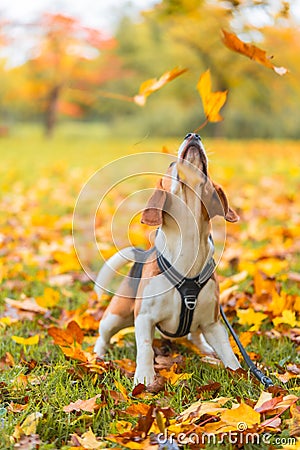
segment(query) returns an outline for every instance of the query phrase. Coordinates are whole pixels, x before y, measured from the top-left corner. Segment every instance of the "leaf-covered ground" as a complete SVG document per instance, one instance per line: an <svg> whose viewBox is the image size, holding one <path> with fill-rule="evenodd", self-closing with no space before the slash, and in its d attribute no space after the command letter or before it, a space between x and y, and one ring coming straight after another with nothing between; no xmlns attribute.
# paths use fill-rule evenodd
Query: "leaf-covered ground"
<svg viewBox="0 0 300 450"><path fill-rule="evenodd" d="M41 449L70 448L128 448L135 449L218 448L297 448L297 437L300 432L300 411L297 406L300 374L300 360L297 352L300 340L300 262L299 258L300 244L300 144L285 142L246 142L206 141L213 178L225 187L233 205L242 217L240 223L228 227L226 248L219 269L222 302L230 320L250 354L274 381L276 386L267 392L244 370L234 373L224 369L216 358L206 358L185 340L173 344L156 337L154 343L157 380L149 389L141 385L133 390L132 379L135 366L135 344L132 329L117 335L105 361L96 360L92 350L97 333L98 324L108 300L97 301L91 284L82 271L74 253L71 232L73 206L82 185L95 170L114 158L134 152L160 150L164 144L172 152L181 140L139 142L105 139L92 130L68 130L50 142L44 142L30 129L1 141L0 262L1 279L0 340L0 431L1 448ZM171 439L164 444L164 435Z"/></svg>

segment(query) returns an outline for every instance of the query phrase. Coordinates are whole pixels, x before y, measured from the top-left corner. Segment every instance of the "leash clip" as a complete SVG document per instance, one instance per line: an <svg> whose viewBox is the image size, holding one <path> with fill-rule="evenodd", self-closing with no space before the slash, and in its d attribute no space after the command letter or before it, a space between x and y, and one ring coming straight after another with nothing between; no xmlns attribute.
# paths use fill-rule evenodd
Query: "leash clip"
<svg viewBox="0 0 300 450"><path fill-rule="evenodd" d="M188 295L184 297L184 301L185 305L188 310L194 310L196 306L197 302L197 297L196 297L192 295Z"/></svg>

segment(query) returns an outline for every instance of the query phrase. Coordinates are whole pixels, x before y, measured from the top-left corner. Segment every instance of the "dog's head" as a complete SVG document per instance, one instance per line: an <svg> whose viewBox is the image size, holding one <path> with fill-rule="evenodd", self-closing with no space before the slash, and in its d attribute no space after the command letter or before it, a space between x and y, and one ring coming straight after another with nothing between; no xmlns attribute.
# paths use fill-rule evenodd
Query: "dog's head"
<svg viewBox="0 0 300 450"><path fill-rule="evenodd" d="M200 137L198 134L188 133L179 148L177 160L171 164L166 173L159 181L154 192L150 198L146 207L143 212L141 222L145 224L156 226L163 224L163 214L166 201L168 195L175 195L186 201L187 197L187 192L193 192L193 195L200 196L203 206L203 216L208 221L217 215L223 216L228 222L235 222L239 220L237 213L229 206L227 197L223 189L218 185L212 182L208 175L208 162L205 150Z"/></svg>

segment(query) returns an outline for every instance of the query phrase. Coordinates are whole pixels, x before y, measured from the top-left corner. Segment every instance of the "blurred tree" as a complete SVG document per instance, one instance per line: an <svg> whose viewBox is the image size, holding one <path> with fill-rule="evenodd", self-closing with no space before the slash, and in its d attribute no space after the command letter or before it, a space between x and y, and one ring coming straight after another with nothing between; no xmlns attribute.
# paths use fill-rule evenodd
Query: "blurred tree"
<svg viewBox="0 0 300 450"><path fill-rule="evenodd" d="M99 56L104 50L111 49L116 45L115 39L107 38L99 31L81 25L76 19L57 14L45 14L38 25L38 39L32 55L21 68L16 69L17 72L24 72L26 89L22 91L24 96L29 100L37 102L39 110L44 113L45 132L48 137L52 135L57 119L58 111L73 117L80 117L88 105L93 102L94 98L90 91L91 87L99 86L109 79L120 76L121 69L119 60L114 56L107 58L105 66Z"/></svg>

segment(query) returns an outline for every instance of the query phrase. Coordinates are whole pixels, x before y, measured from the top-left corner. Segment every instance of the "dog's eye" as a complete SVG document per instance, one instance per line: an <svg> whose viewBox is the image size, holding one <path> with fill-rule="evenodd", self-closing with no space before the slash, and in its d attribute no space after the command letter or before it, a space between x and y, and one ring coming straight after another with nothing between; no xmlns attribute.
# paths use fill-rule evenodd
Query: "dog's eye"
<svg viewBox="0 0 300 450"><path fill-rule="evenodd" d="M200 140L201 140L201 136L199 134L195 134L195 138L199 139Z"/></svg>
<svg viewBox="0 0 300 450"><path fill-rule="evenodd" d="M187 139L191 137L192 135L192 133L188 133L185 137L184 139Z"/></svg>

